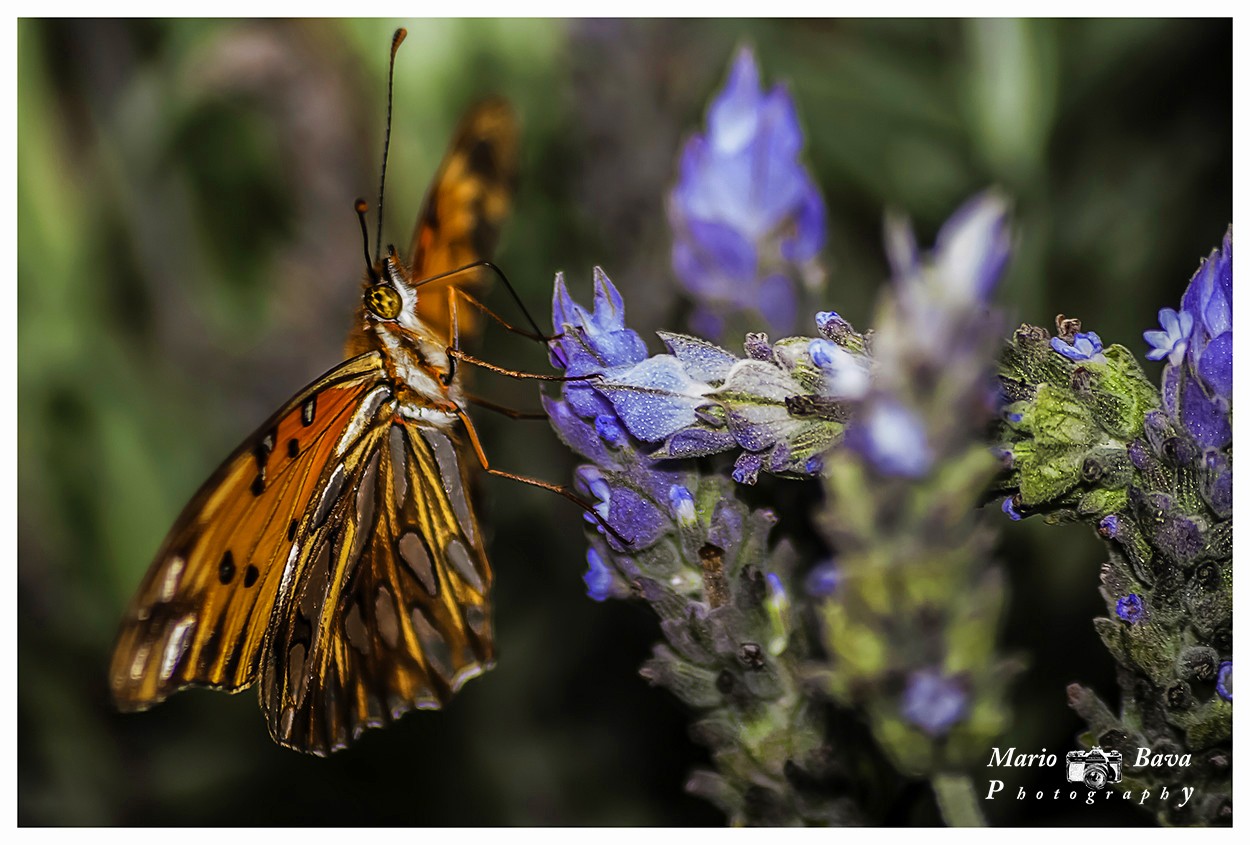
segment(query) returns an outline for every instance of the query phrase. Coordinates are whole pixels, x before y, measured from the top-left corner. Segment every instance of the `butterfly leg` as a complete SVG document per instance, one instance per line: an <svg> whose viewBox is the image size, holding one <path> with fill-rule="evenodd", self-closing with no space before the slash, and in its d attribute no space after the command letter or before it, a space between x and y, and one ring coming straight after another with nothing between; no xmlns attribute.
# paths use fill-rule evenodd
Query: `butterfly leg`
<svg viewBox="0 0 1250 845"><path fill-rule="evenodd" d="M513 326L469 293L458 288L451 288L449 292L449 301L456 299L462 299L468 304L473 306L507 330L523 337L543 343L549 342L552 338L542 334L532 332ZM454 315L454 305L452 305L453 313Z"/></svg>
<svg viewBox="0 0 1250 845"><path fill-rule="evenodd" d="M604 519L595 509L593 505L571 490L556 484L527 476L512 473L492 467L486 456L472 421L464 410L457 407L454 411L463 423L471 445L483 469L489 474L534 486L557 494L572 502L594 518L599 525L626 547L633 544L625 538Z"/></svg>
<svg viewBox="0 0 1250 845"><path fill-rule="evenodd" d="M449 357L503 375L518 379L548 381L555 382L588 381L602 379L602 374L594 373L577 376L559 376L531 373L509 369L495 365L472 356L455 347L449 347L446 351ZM449 383L450 379L444 378Z"/></svg>
<svg viewBox="0 0 1250 845"><path fill-rule="evenodd" d="M514 409L475 395L465 393L465 397L470 403L513 419L524 420L548 420L548 415L542 411L527 412Z"/></svg>

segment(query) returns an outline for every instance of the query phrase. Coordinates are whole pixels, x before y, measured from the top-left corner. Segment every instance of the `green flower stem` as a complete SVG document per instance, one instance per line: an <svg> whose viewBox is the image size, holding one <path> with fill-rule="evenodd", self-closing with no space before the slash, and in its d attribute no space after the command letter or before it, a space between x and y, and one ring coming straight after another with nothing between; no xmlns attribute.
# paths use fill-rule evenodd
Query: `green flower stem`
<svg viewBox="0 0 1250 845"><path fill-rule="evenodd" d="M935 796L944 820L949 827L986 827L986 821L980 809L977 794L969 777L961 774L938 774L931 779Z"/></svg>

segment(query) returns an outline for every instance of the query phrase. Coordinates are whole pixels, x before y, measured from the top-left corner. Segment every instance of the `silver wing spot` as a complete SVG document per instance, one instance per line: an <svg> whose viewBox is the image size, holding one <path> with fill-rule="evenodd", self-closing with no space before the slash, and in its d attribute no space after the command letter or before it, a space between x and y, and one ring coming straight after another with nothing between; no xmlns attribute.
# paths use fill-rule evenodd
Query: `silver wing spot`
<svg viewBox="0 0 1250 845"><path fill-rule="evenodd" d="M130 669L130 676L131 680L138 680L142 678L150 651L150 646L145 643L137 647Z"/></svg>
<svg viewBox="0 0 1250 845"><path fill-rule="evenodd" d="M436 596L438 592L438 579L423 537L416 532L410 531L402 536L398 542L398 549L400 556L430 596Z"/></svg>
<svg viewBox="0 0 1250 845"><path fill-rule="evenodd" d="M395 425L389 431L389 445L392 469L392 476L395 485L394 492L395 501L401 511L406 498L408 488L406 444L404 433L401 426Z"/></svg>
<svg viewBox="0 0 1250 845"><path fill-rule="evenodd" d="M428 427L421 427L420 432L435 454L443 486L451 503L458 522L471 543L476 543L476 527L468 499L456 449L449 436L437 429Z"/></svg>
<svg viewBox="0 0 1250 845"><path fill-rule="evenodd" d="M162 583L160 599L163 602L169 602L174 596L186 563L185 558L180 555L176 555L170 559L166 573Z"/></svg>
<svg viewBox="0 0 1250 845"><path fill-rule="evenodd" d="M361 434L366 428L371 426L381 407L393 397L389 386L382 385L373 389L362 401L336 447L336 453L340 458L358 440Z"/></svg>
<svg viewBox="0 0 1250 845"><path fill-rule="evenodd" d="M481 575L477 570L475 563L468 550L459 538L453 538L447 543L446 550L447 555L455 570L465 582L472 586L480 595L483 591L484 587Z"/></svg>
<svg viewBox="0 0 1250 845"><path fill-rule="evenodd" d="M475 604L470 604L465 606L464 611L464 618L470 629L480 638L485 637L488 619L486 611L481 607Z"/></svg>
<svg viewBox="0 0 1250 845"><path fill-rule="evenodd" d="M308 563L301 593L299 597L299 609L305 619L314 620L319 617L319 609L324 599L329 577L333 552L329 540L323 542L313 558Z"/></svg>
<svg viewBox="0 0 1250 845"><path fill-rule="evenodd" d="M351 559L355 561L369 542L373 534L378 492L376 487L381 450L374 450L359 483L355 499L355 508L357 519L357 530L352 544Z"/></svg>
<svg viewBox="0 0 1250 845"><path fill-rule="evenodd" d="M160 676L161 680L168 680L183 657L189 644L189 636L192 632L196 623L195 615L187 615L177 622L167 641L162 657Z"/></svg>
<svg viewBox="0 0 1250 845"><path fill-rule="evenodd" d="M318 527L324 524L339 496L346 477L344 464L339 464L334 469L318 504L314 517L314 524Z"/></svg>
<svg viewBox="0 0 1250 845"><path fill-rule="evenodd" d="M399 629L394 600L390 592L385 586L378 588L377 594L375 598L375 615L379 633L388 647L394 648L398 645Z"/></svg>
<svg viewBox="0 0 1250 845"><path fill-rule="evenodd" d="M294 702L298 701L303 697L305 688L304 669L306 654L306 649L303 643L297 643L288 650L287 675L288 688L290 695L290 700ZM285 730L289 732L289 727Z"/></svg>
<svg viewBox="0 0 1250 845"><path fill-rule="evenodd" d="M450 650L444 638L426 616L422 608L414 605L411 612L411 619L422 648L422 655L429 666L445 680L450 680L454 673Z"/></svg>
<svg viewBox="0 0 1250 845"><path fill-rule="evenodd" d="M350 644L363 654L368 654L370 650L368 631L363 620L359 605L354 602L345 620L345 626L347 638Z"/></svg>

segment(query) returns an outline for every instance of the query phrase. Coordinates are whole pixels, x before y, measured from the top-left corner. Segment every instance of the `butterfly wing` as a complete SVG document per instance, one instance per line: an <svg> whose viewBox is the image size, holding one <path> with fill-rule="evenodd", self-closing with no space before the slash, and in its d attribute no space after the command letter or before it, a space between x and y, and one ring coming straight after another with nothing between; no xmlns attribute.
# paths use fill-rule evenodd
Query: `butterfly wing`
<svg viewBox="0 0 1250 845"><path fill-rule="evenodd" d="M409 264L417 281L484 259L492 257L502 224L509 211L517 175L518 129L515 115L506 101L494 97L477 104L463 117L440 169L428 193L413 236ZM421 287L417 313L440 337L448 337L448 287L452 285L471 291L486 276L481 272L460 275ZM477 312L461 308L458 315L461 337L474 335Z"/></svg>
<svg viewBox="0 0 1250 845"><path fill-rule="evenodd" d="M125 615L111 661L110 682L116 704L124 711L143 710L182 688L194 684L237 692L256 681L267 625L284 581L290 577L287 564L298 525L323 498L338 455L360 437L359 411L388 393L380 354L372 353L347 361L305 388L256 431L202 486L175 522Z"/></svg>
<svg viewBox="0 0 1250 845"><path fill-rule="evenodd" d="M311 527L300 551L302 577L274 619L262 676L261 697L273 739L286 746L322 755L346 746L367 728L384 725L411 709L438 709L463 683L494 665L488 598L492 578L469 499L457 444L441 429L398 418L360 441L352 465L358 469L323 525Z"/></svg>

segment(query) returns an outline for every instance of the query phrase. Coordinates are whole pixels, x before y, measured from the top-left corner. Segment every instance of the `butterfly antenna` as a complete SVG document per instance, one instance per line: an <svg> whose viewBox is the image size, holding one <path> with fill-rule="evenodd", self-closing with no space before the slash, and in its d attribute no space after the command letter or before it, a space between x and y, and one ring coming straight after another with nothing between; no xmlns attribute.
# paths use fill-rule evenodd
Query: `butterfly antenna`
<svg viewBox="0 0 1250 845"><path fill-rule="evenodd" d="M376 241L375 260L380 260L383 222L384 188L392 120L393 82L395 57L398 49L406 37L408 31L401 27L395 31L392 41L388 75L387 111L383 153L379 189L377 235Z"/></svg>
<svg viewBox="0 0 1250 845"><path fill-rule="evenodd" d="M355 202L355 211L358 217L359 222L362 234L363 248L366 269L370 278L376 285L380 280L373 263L370 259L368 248L368 236L366 219L367 203L364 199L358 198Z"/></svg>
<svg viewBox="0 0 1250 845"><path fill-rule="evenodd" d="M491 271L501 280L537 336L547 337L540 328L516 290L501 269L493 263L487 260L478 260L449 271L422 278L414 284L416 288L474 269L483 268Z"/></svg>

